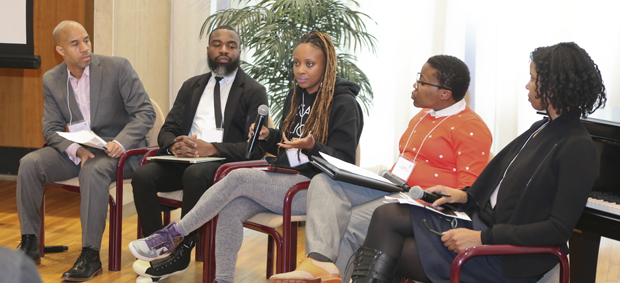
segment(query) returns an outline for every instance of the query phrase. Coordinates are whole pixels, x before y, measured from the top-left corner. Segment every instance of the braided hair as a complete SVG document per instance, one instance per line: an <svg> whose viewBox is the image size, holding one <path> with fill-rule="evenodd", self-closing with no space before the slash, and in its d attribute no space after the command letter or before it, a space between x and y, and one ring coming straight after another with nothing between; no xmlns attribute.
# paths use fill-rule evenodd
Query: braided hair
<svg viewBox="0 0 620 283"><path fill-rule="evenodd" d="M335 49L331 38L328 34L315 31L313 31L302 36L297 45L308 43L322 50L325 55L326 62L322 80L315 100L311 109L311 112L303 128L302 137L311 132L316 142L326 144L328 137L328 124L333 103L333 98L336 79L337 65L337 59ZM284 120L282 130L289 132L293 126L297 110L301 102L301 98L303 90L297 83L293 91L292 102L289 112Z"/></svg>
<svg viewBox="0 0 620 283"><path fill-rule="evenodd" d="M579 110L582 118L592 113L597 109L604 106L606 101L605 87L598 67L585 50L573 42L565 42L550 46L537 48L531 54L531 59L535 65L537 74L536 83L537 98L541 99L542 106L546 109L551 104L560 115L571 110Z"/></svg>

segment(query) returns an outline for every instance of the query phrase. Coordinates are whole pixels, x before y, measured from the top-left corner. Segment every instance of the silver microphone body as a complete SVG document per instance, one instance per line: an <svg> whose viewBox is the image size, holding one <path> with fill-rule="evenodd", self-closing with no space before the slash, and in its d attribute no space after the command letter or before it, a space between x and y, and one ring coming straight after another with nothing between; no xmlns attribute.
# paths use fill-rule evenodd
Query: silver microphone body
<svg viewBox="0 0 620 283"><path fill-rule="evenodd" d="M269 109L268 106L263 104L258 107L258 113L255 121L254 128L254 134L250 139L246 148L246 153L245 158L250 159L256 147L261 130L269 113Z"/></svg>

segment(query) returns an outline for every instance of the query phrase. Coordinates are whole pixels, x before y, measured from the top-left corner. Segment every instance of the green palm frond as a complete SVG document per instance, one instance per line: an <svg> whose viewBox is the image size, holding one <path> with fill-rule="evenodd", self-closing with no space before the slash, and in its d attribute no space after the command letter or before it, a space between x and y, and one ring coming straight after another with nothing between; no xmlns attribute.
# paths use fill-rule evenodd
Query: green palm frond
<svg viewBox="0 0 620 283"><path fill-rule="evenodd" d="M363 88L357 97L367 114L372 106L373 91L367 76L355 65L356 57L343 50L351 50L356 51L365 48L374 53L376 52L376 38L367 32L363 18L371 19L368 15L351 9L341 2L334 0L262 0L253 6L248 6L238 9L231 9L220 11L208 17L203 24L199 36L207 36L208 32L221 25L229 25L236 29L239 34L245 49L254 50L253 65L243 61L242 66L250 76L262 83L268 88L269 94L271 114L275 122L279 122L285 98L288 92L294 85L294 77L292 65L292 55L294 47L303 34L316 30L330 34L338 52L338 76L357 83ZM353 5L360 6L356 1L351 1Z"/></svg>

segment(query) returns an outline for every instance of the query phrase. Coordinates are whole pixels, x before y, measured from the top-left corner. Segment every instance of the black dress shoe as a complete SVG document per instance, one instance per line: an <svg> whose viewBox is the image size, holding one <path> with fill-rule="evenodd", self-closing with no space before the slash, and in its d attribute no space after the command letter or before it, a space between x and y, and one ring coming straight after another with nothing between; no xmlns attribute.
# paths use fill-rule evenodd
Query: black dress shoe
<svg viewBox="0 0 620 283"><path fill-rule="evenodd" d="M18 245L18 250L20 250L29 257L37 264L40 264L41 260L39 248L39 242L37 238L34 234L28 234L26 235L22 235L21 242L19 246Z"/></svg>
<svg viewBox="0 0 620 283"><path fill-rule="evenodd" d="M89 248L83 247L81 253L73 267L63 274L62 277L63 280L72 281L85 281L89 280L98 275L102 274L102 266L99 255L99 251L94 250Z"/></svg>

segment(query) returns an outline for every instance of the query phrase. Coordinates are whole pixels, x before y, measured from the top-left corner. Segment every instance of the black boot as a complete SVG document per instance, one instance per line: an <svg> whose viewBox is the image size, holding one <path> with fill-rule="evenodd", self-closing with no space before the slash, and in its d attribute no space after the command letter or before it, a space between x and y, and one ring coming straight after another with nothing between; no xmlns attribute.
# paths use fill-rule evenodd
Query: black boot
<svg viewBox="0 0 620 283"><path fill-rule="evenodd" d="M102 274L102 266L99 255L99 251L89 248L83 247L81 253L73 267L66 272L62 275L62 279L69 281L85 281L89 280L98 275Z"/></svg>
<svg viewBox="0 0 620 283"><path fill-rule="evenodd" d="M393 281L398 263L398 259L388 255L380 251L363 246L361 246L354 256L353 265L353 272L351 276L352 283L392 283Z"/></svg>
<svg viewBox="0 0 620 283"><path fill-rule="evenodd" d="M18 245L18 250L20 250L34 261L37 265L40 264L41 260L39 248L39 242L37 238L34 234L28 234L26 235L22 235L21 242L19 246Z"/></svg>

